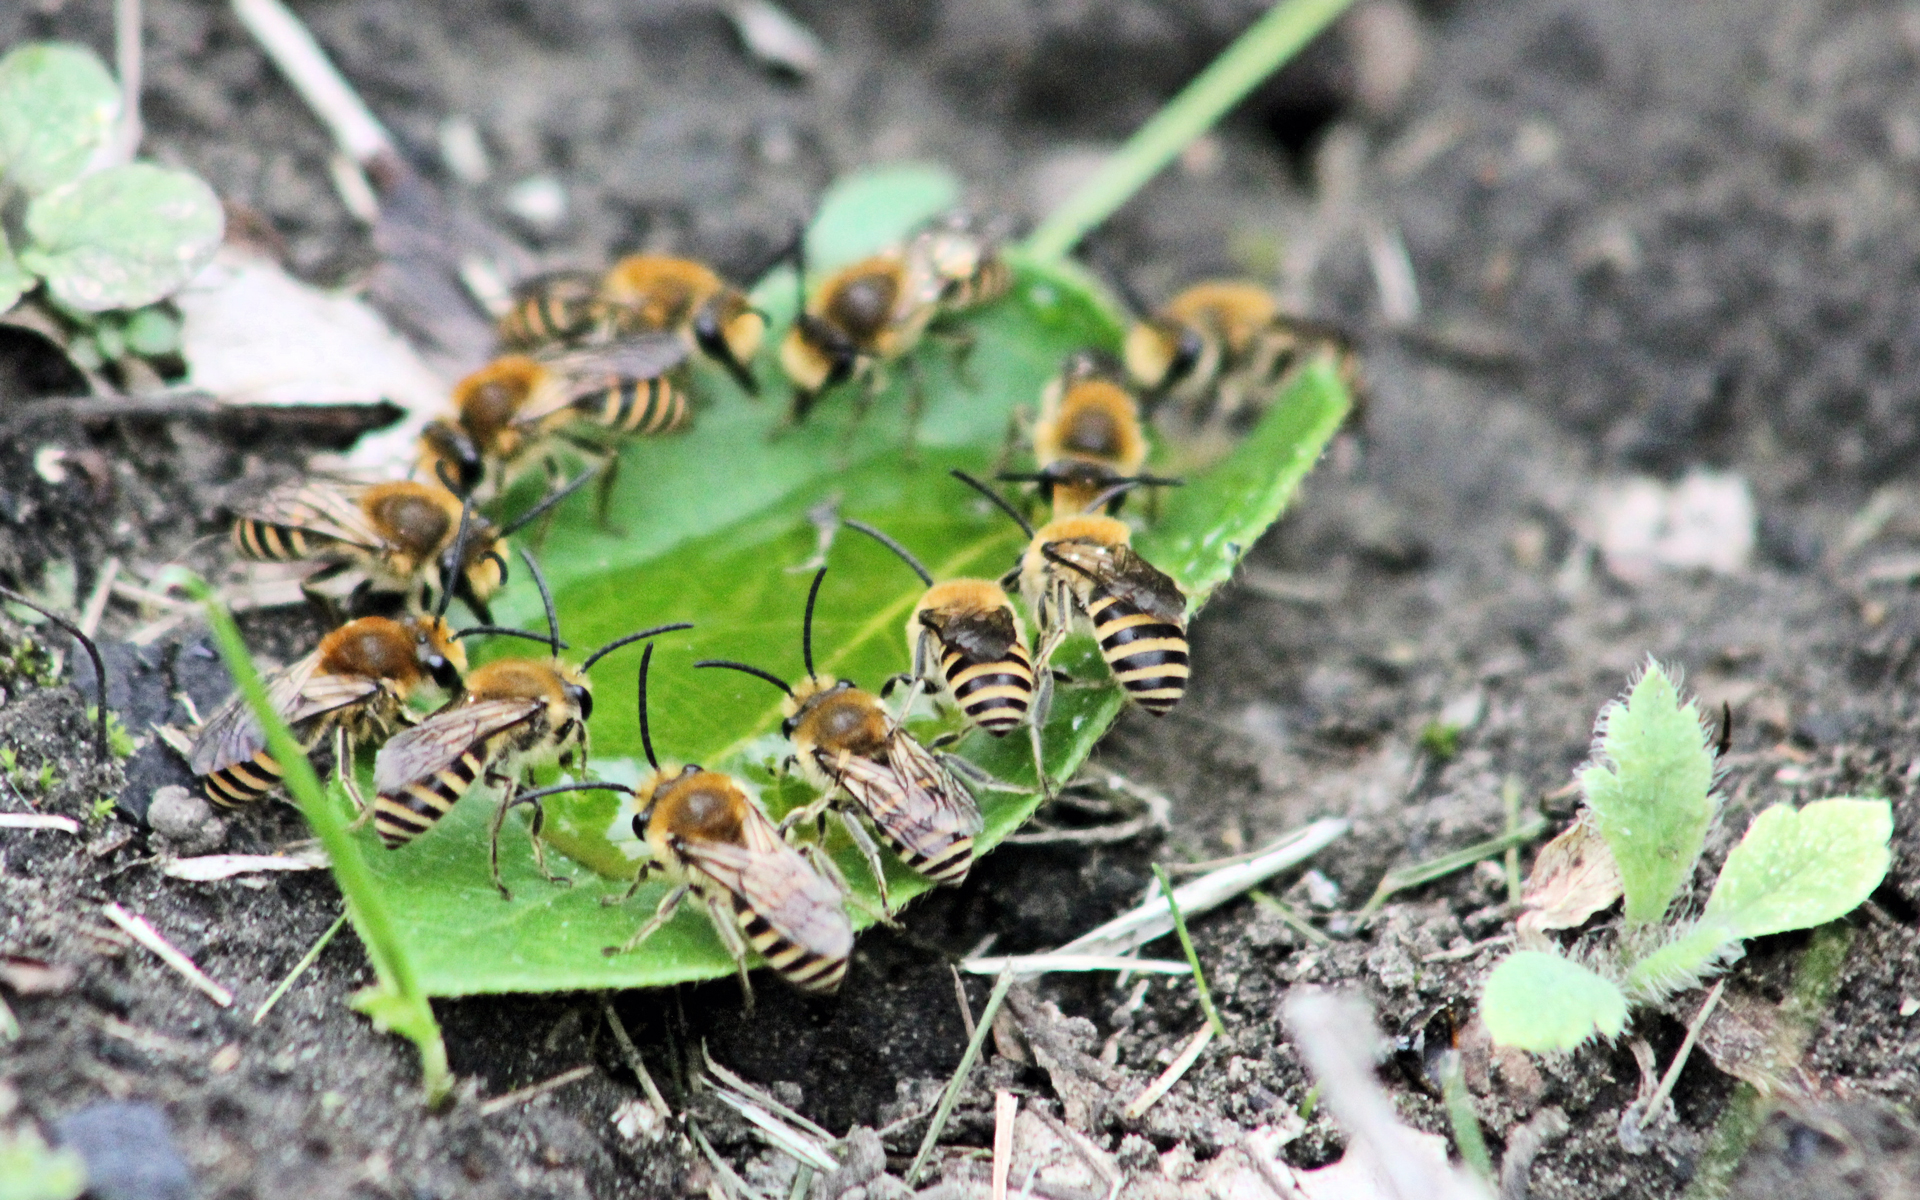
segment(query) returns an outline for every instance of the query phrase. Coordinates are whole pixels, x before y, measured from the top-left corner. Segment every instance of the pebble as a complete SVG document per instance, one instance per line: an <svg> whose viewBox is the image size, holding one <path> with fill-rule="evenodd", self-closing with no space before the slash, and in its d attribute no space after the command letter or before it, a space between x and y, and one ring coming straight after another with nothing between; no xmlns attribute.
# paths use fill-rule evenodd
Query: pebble
<svg viewBox="0 0 1920 1200"><path fill-rule="evenodd" d="M166 1115L151 1104L110 1102L89 1106L56 1123L58 1142L78 1153L85 1160L89 1195L96 1200L188 1200L194 1192L192 1173L171 1139Z"/></svg>
<svg viewBox="0 0 1920 1200"><path fill-rule="evenodd" d="M189 855L203 853L224 843L227 833L227 823L215 814L211 805L201 793L179 785L169 785L155 790L148 808L147 819L153 830L167 839L178 853Z"/></svg>

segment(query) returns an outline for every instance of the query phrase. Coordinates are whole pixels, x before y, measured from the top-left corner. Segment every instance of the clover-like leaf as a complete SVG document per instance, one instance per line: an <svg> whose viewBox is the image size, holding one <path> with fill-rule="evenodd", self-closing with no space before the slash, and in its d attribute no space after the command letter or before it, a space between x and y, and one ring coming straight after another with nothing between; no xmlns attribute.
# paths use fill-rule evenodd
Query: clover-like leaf
<svg viewBox="0 0 1920 1200"><path fill-rule="evenodd" d="M1722 926L1734 937L1749 938L1816 926L1845 915L1865 900L1882 881L1890 865L1891 805L1885 800L1835 798L1811 802L1798 810L1775 804L1758 815L1739 844L1730 853L1701 917L1702 924Z"/></svg>
<svg viewBox="0 0 1920 1200"><path fill-rule="evenodd" d="M1715 810L1712 795L1713 757L1695 704L1682 704L1676 683L1659 663L1651 661L1624 701L1611 702L1599 717L1595 755L1579 776L1595 824L1619 865L1628 926L1657 923L1690 877Z"/></svg>
<svg viewBox="0 0 1920 1200"><path fill-rule="evenodd" d="M120 107L119 90L98 57L86 47L64 43L32 43L18 47L0 59L0 178L36 196L77 177L113 131Z"/></svg>
<svg viewBox="0 0 1920 1200"><path fill-rule="evenodd" d="M652 737L662 757L736 772L780 815L810 795L802 785L768 772L787 751L778 735L780 694L734 672L691 670L697 657L740 658L792 679L801 675L800 619L819 534L810 516L825 502L891 533L941 577L998 575L1012 565L1025 540L1013 524L947 475L949 466L989 475L1000 457L1013 407L1033 404L1067 353L1088 345L1116 348L1122 327L1077 271L1020 260L1013 293L965 322L976 343L965 363L932 342L917 352L928 404L911 454L905 444L906 371L898 371L859 420L852 386L823 400L806 425L785 429L783 397L746 398L715 372L695 377L696 417L690 433L628 445L614 494L612 531L599 526L586 496L563 505L538 554L555 591L563 634L580 652L644 625L687 619L697 628L658 639L650 685ZM639 861L630 800L604 791L550 799L544 830L576 886L557 890L535 872L522 819L507 823L501 858L515 900L503 903L487 879L487 828L497 796L479 787L425 835L398 851L383 850L366 830L366 854L424 989L435 994L642 986L727 975L732 968L702 909L691 905L633 954L604 957L649 915L666 888L649 882L629 904L604 908L601 898L619 895ZM1187 589L1196 609L1275 519L1344 416L1349 401L1330 366L1315 365L1303 373L1229 459L1132 511L1148 513L1135 545ZM814 631L818 667L871 688L909 665L904 626L923 585L897 560L868 539L843 532L831 548ZM1123 707L1090 640L1075 638L1055 662L1090 686L1060 687L1046 735L1050 772L1061 777L1075 768ZM611 656L594 669L593 774L630 783L644 774L634 706L638 649ZM1005 782L1031 785L1031 760L1023 733L997 740L975 731L955 749ZM1038 794L981 790L984 854L1032 815ZM516 565L513 585L495 601L496 617L528 629L542 626L539 599ZM861 904L875 901L865 862L836 828L828 844ZM927 885L889 860L889 890L902 901ZM765 385L779 380L771 344L757 368ZM475 648L475 658L526 651L507 645ZM954 726L937 719L915 727L927 737Z"/></svg>
<svg viewBox="0 0 1920 1200"><path fill-rule="evenodd" d="M55 302L85 313L142 306L164 298L180 287L210 261L223 233L223 214L217 197L205 183L190 173L145 163L133 163L92 174L33 199L26 212L26 228L31 244L20 253L24 266L43 277Z"/></svg>
<svg viewBox="0 0 1920 1200"><path fill-rule="evenodd" d="M1540 1053L1571 1051L1596 1034L1611 1039L1625 1030L1628 1000L1617 985L1590 969L1552 952L1527 950L1514 953L1499 964L1489 976L1481 1000L1480 1013L1496 1043Z"/></svg>

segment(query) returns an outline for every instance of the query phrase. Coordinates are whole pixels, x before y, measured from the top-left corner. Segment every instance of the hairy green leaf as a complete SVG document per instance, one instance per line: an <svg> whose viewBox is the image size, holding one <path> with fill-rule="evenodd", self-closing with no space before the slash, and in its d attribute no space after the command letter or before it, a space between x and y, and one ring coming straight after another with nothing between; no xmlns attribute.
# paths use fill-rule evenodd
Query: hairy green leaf
<svg viewBox="0 0 1920 1200"><path fill-rule="evenodd" d="M1481 1001L1481 1015L1496 1043L1540 1053L1572 1050L1596 1034L1611 1039L1625 1029L1628 1002L1618 986L1588 968L1554 953L1522 950L1502 961L1488 977Z"/></svg>
<svg viewBox="0 0 1920 1200"><path fill-rule="evenodd" d="M960 181L946 168L936 164L912 163L871 168L845 176L832 184L822 198L820 214L807 230L807 264L810 271L830 270L874 252L877 248L902 239L929 218L955 206L961 195Z"/></svg>
<svg viewBox="0 0 1920 1200"><path fill-rule="evenodd" d="M1626 988L1636 1002L1649 1003L1697 985L1704 977L1738 958L1740 952L1739 939L1721 925L1702 921L1694 923L1633 963L1627 973Z"/></svg>
<svg viewBox="0 0 1920 1200"><path fill-rule="evenodd" d="M1691 701L1683 705L1675 682L1661 665L1652 660L1624 702L1611 702L1599 717L1595 756L1578 776L1597 827L1620 866L1628 927L1661 921L1670 903L1690 877L1715 810L1712 795L1713 759L1697 708Z"/></svg>
<svg viewBox="0 0 1920 1200"><path fill-rule="evenodd" d="M1835 798L1812 802L1797 811L1785 805L1774 805L1758 815L1739 844L1730 853L1702 915L1702 924L1723 926L1734 937L1748 938L1816 926L1843 916L1864 901L1881 882L1890 866L1891 806L1886 800Z"/></svg>
<svg viewBox="0 0 1920 1200"><path fill-rule="evenodd" d="M44 278L55 301L85 313L153 304L176 290L210 261L223 233L223 214L217 197L203 181L191 174L142 162L105 170L64 185L33 200L26 212L26 227L32 244L22 251L22 263Z"/></svg>
<svg viewBox="0 0 1920 1200"><path fill-rule="evenodd" d="M794 680L802 674L799 624L819 534L809 515L827 503L891 532L941 577L998 575L1012 565L1025 540L1009 521L945 474L950 465L989 475L1000 457L1012 408L1033 403L1065 354L1084 345L1115 346L1121 328L1074 274L1021 263L1014 294L967 322L978 341L965 368L937 344L918 355L929 402L914 449L903 443L907 382L900 372L857 423L851 393L827 399L804 427L785 429L780 399L749 401L713 375L697 379L700 415L691 433L628 447L613 498L614 532L597 526L588 496L564 505L539 551L575 654L645 625L690 619L698 628L658 639L650 690L653 741L663 758L738 771L778 815L808 797L805 787L770 771L784 755L777 690L735 672L691 670L696 657L736 657ZM482 787L418 841L391 853L370 842L368 854L424 986L436 994L652 985L727 974L732 968L703 914L692 905L633 955L603 957L651 913L665 886L651 882L627 906L603 907L633 873L641 849L630 828L631 801L603 790L550 800L545 832L568 857L550 856L576 885L558 890L535 873L522 819L508 821L502 859L515 900L504 903L487 881L486 831L495 798ZM1151 514L1135 544L1187 587L1197 608L1275 518L1344 416L1348 400L1330 367L1307 370L1231 458L1184 487L1135 505ZM844 530L833 543L814 629L817 666L871 688L909 665L904 623L923 586L882 547ZM1069 774L1118 714L1122 703L1088 639L1074 638L1056 663L1093 686L1062 686L1045 736L1051 773ZM594 774L631 783L644 773L634 707L637 646L595 667ZM1033 774L1023 733L997 741L975 731L957 749L1002 780L1030 788ZM980 791L988 826L977 846L986 852L1033 813L1035 793ZM496 602L496 616L529 629L542 625L537 597L516 563L514 585ZM835 827L828 844L862 903L874 898L866 866ZM896 900L917 894L925 884L889 862L889 883ZM926 737L953 725L938 718L915 726ZM479 655L526 652L519 644L480 649Z"/></svg>
<svg viewBox="0 0 1920 1200"><path fill-rule="evenodd" d="M0 59L0 179L35 196L76 178L113 131L120 105L119 91L100 59L85 47L66 43L31 43L18 47Z"/></svg>

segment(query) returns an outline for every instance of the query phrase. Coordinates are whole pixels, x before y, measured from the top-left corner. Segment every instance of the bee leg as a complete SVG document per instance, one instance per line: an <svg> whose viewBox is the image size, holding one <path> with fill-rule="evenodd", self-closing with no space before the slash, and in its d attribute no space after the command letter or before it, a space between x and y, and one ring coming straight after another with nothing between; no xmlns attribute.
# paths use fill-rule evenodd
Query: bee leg
<svg viewBox="0 0 1920 1200"><path fill-rule="evenodd" d="M995 476L1010 468L1022 445L1030 440L1034 414L1029 406L1022 404L1015 406L1009 414L1006 432L1001 449L992 469Z"/></svg>
<svg viewBox="0 0 1920 1200"><path fill-rule="evenodd" d="M884 861L879 848L866 831L858 816L851 812L842 811L841 815L842 821L850 836L868 863L881 908L880 919L891 927L897 924L893 918L896 911L890 899L886 878Z"/></svg>
<svg viewBox="0 0 1920 1200"><path fill-rule="evenodd" d="M750 1013L754 1006L755 999L749 976L748 957L749 949L741 934L735 916L714 897L707 897L706 904L713 926L729 955L733 959L741 986L744 1008Z"/></svg>
<svg viewBox="0 0 1920 1200"><path fill-rule="evenodd" d="M573 886L573 879L555 874L549 869L545 856L544 841L541 834L544 824L544 804L538 800L524 802L530 804L533 810L530 825L530 836L533 854L538 869L547 881L557 886L568 887Z"/></svg>
<svg viewBox="0 0 1920 1200"><path fill-rule="evenodd" d="M1054 798L1055 790L1047 771L1044 751L1042 729L1044 720L1030 720L1028 724L1029 738L1032 751L1037 783L1044 800L1050 801ZM1049 682L1047 689L1051 699L1051 683Z"/></svg>
<svg viewBox="0 0 1920 1200"><path fill-rule="evenodd" d="M959 382L970 391L979 391L979 383L971 368L971 355L977 343L977 337L967 329L957 327L948 329L930 329L926 336L946 344L951 353L954 373Z"/></svg>
<svg viewBox="0 0 1920 1200"><path fill-rule="evenodd" d="M490 772L487 777L487 783L499 786L505 786L506 790L490 824L489 851L490 878L505 900L511 901L513 895L502 880L499 863L499 849L501 832L507 812L516 804L519 785L517 780L509 780Z"/></svg>
<svg viewBox="0 0 1920 1200"><path fill-rule="evenodd" d="M777 826L777 830L783 837L787 837L792 829L807 822L818 820L831 804L831 795L827 795L793 810L786 815Z"/></svg>
<svg viewBox="0 0 1920 1200"><path fill-rule="evenodd" d="M650 859L639 866L631 885L617 896L601 896L600 901L603 907L609 907L623 903L631 899L654 871L662 869L659 863Z"/></svg>
<svg viewBox="0 0 1920 1200"><path fill-rule="evenodd" d="M1025 785L1002 780L969 761L956 755L940 754L939 760L949 771L969 784L995 791L1014 793L1028 793L1032 790Z"/></svg>
<svg viewBox="0 0 1920 1200"><path fill-rule="evenodd" d="M924 370L918 358L911 357L906 360L906 369L908 377L908 393L906 411L905 433L903 441L903 459L909 466L918 463L917 439L918 431L926 400L926 383Z"/></svg>
<svg viewBox="0 0 1920 1200"><path fill-rule="evenodd" d="M356 816L347 828L355 831L365 824L372 814L371 808L359 791L354 777L356 765L354 739L344 725L337 725L334 730L335 772L356 812Z"/></svg>
<svg viewBox="0 0 1920 1200"><path fill-rule="evenodd" d="M668 922L674 915L690 891L690 886L683 884L670 890L661 900L653 915L621 946L603 948L603 954L609 957L630 952Z"/></svg>

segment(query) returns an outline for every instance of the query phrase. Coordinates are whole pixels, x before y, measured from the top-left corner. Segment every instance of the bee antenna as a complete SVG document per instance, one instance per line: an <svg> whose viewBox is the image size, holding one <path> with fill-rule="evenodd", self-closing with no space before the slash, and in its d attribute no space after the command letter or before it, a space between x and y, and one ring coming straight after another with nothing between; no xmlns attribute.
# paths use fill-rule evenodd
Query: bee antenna
<svg viewBox="0 0 1920 1200"><path fill-rule="evenodd" d="M897 542L876 528L856 520L842 518L842 524L868 535L890 550L910 567L929 588L934 585L934 579L918 559Z"/></svg>
<svg viewBox="0 0 1920 1200"><path fill-rule="evenodd" d="M544 576L530 552L524 547L520 547L518 552L527 565L541 596L549 630L549 642L556 656L561 648L556 611L549 588Z"/></svg>
<svg viewBox="0 0 1920 1200"><path fill-rule="evenodd" d="M1094 578L1093 574L1085 568L1061 555L1053 549L1051 544L1043 544L1041 550L1043 557L1048 561L1057 565L1069 568L1088 578Z"/></svg>
<svg viewBox="0 0 1920 1200"><path fill-rule="evenodd" d="M816 573L809 590L803 621L803 661L810 679L815 673L812 651L812 626L817 597L828 568L823 566Z"/></svg>
<svg viewBox="0 0 1920 1200"><path fill-rule="evenodd" d="M435 474L440 482L447 491L456 495L461 494L461 490L451 472L446 459L435 459L434 468Z"/></svg>
<svg viewBox="0 0 1920 1200"><path fill-rule="evenodd" d="M626 785L611 781L577 781L575 782L552 785L535 790L515 793L515 804L537 800L546 796L570 791L601 790L619 791L631 795L635 794L634 789Z"/></svg>
<svg viewBox="0 0 1920 1200"><path fill-rule="evenodd" d="M757 677L778 687L790 697L794 690L786 682L769 672L751 665L731 660L715 660L709 659L696 661L693 665L697 668L725 668L740 671Z"/></svg>
<svg viewBox="0 0 1920 1200"><path fill-rule="evenodd" d="M984 495L1015 522L1030 539L1036 532L1030 522L1001 495L976 478L958 469L953 469L949 473L955 478Z"/></svg>
<svg viewBox="0 0 1920 1200"><path fill-rule="evenodd" d="M471 499L464 496L461 500L461 510L454 540L442 555L440 575L442 592L434 616L443 618L457 589L457 581L465 560L467 547L472 537L474 514ZM445 461L436 462L436 472L446 482Z"/></svg>
<svg viewBox="0 0 1920 1200"><path fill-rule="evenodd" d="M0 596L38 612L79 641L86 651L95 669L97 698L96 761L105 763L109 757L108 711L106 700L106 678L102 658L93 640L78 627L57 614L11 589L0 587Z"/></svg>
<svg viewBox="0 0 1920 1200"><path fill-rule="evenodd" d="M1138 478L1128 478L1117 482L1094 497L1083 509L1083 513L1091 514L1098 512L1119 497L1148 481Z"/></svg>
<svg viewBox="0 0 1920 1200"><path fill-rule="evenodd" d="M549 644L549 638L543 635L513 628L490 625L479 625L455 631L451 636L456 639L464 638L470 635L491 636L509 636ZM566 642L559 642L557 646L561 649L570 648Z"/></svg>
<svg viewBox="0 0 1920 1200"><path fill-rule="evenodd" d="M1097 245L1089 245L1086 250L1086 257L1097 273L1113 286L1125 306L1136 319L1145 319L1154 310L1134 284L1130 276L1112 254Z"/></svg>
<svg viewBox="0 0 1920 1200"><path fill-rule="evenodd" d="M637 678L637 708L639 729L644 752L649 765L657 772L660 768L651 740L648 715L647 686L654 645L649 642L644 651Z"/></svg>
<svg viewBox="0 0 1920 1200"><path fill-rule="evenodd" d="M552 509L580 488L598 472L598 466L583 471L559 490L552 493L528 510L500 529L498 537L505 538L525 527Z"/></svg>
<svg viewBox="0 0 1920 1200"><path fill-rule="evenodd" d="M687 622L679 622L658 626L620 637L597 649L581 663L580 670L584 672L600 659L613 651L631 643L669 632L694 628L692 624Z"/></svg>

